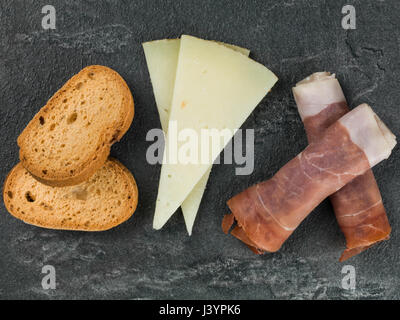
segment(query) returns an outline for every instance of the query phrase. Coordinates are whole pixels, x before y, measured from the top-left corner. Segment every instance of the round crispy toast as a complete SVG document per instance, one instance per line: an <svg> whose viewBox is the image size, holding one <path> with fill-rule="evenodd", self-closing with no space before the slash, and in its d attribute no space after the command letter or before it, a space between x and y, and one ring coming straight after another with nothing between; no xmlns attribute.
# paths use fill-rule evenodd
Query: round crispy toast
<svg viewBox="0 0 400 320"><path fill-rule="evenodd" d="M86 180L96 172L105 162L109 156L111 145L120 140L130 127L134 116L134 104L132 95L126 83L118 73L107 67L95 65L87 67L69 80L48 102L33 118L18 138L18 144L20 148L20 159L23 166L41 182L53 186L65 186L78 184Z"/></svg>
<svg viewBox="0 0 400 320"><path fill-rule="evenodd" d="M130 218L136 209L138 201L138 189L134 178L127 168L115 159L110 159L86 181L78 185L61 187L54 187L40 183L19 162L11 171L6 179L3 189L3 198L6 208L12 215L28 224L50 229L92 231L102 231L110 229L122 223Z"/></svg>

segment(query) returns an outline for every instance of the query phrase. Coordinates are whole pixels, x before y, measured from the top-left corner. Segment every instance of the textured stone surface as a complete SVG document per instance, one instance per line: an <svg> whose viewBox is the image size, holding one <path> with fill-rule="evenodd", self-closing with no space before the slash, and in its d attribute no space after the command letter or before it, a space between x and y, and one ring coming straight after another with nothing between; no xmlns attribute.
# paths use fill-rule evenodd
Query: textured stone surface
<svg viewBox="0 0 400 320"><path fill-rule="evenodd" d="M397 146L391 158L374 168L393 230L391 239L348 261L357 271L357 288L354 292L341 289L342 265L337 261L345 243L328 201L321 204L304 222L278 253L256 257L242 243L222 233L220 227L221 219L227 211L226 200L250 185L268 178L306 146L306 138L290 89L296 82L312 72L323 70L336 72L351 106L367 101L395 133L400 133L399 92L400 1L396 0L376 1L368 0L351 1L357 9L357 30L341 29L341 7L349 1L286 0L278 1L121 1L114 0L88 1L51 1L57 11L57 30L47 31L41 29L41 8L50 1L34 0L1 0L0 7L0 131L1 135L0 170L1 182L18 159L17 136L36 112L66 80L88 64L102 64L114 68L125 78L135 97L136 115L133 125L121 142L113 147L111 154L119 159L135 174L140 190L140 204L133 218L121 226L108 232L91 234L45 230L26 225L10 216L1 205L0 210L0 298L178 298L329 299L400 298L399 250L400 242L400 162L400 154ZM151 230L160 167L147 164L144 153L149 145L145 138L147 131L160 125L141 44L148 40L177 37L183 33L232 43L252 49L252 57L274 71L281 80L245 123L244 128L256 128L255 172L252 176L235 177L233 165L214 166L192 237L187 237L181 212L177 213L161 231ZM54 265L57 272L57 290L44 291L41 286L41 267L48 264Z"/></svg>

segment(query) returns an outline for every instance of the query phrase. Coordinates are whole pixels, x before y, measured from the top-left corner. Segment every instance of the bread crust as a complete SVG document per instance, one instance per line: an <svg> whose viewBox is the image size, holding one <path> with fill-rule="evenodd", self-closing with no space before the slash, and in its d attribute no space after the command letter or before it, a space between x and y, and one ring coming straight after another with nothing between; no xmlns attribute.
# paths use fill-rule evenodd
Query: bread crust
<svg viewBox="0 0 400 320"><path fill-rule="evenodd" d="M22 164L36 179L45 184L58 187L75 185L87 180L105 163L110 153L111 146L120 140L128 130L134 118L134 101L130 90L126 83L118 73L111 69L105 66L93 65L85 68L76 75L71 78L61 89L57 91L47 103L33 118L18 138L17 142L20 148L19 155ZM45 170L41 162L32 158L31 155L32 134L38 130L38 123L45 117L49 117L56 106L60 106L66 94L71 94L79 84L93 73L103 73L110 77L117 85L122 96L121 115L120 120L112 127L103 128L102 132L98 132L98 150L88 159L73 167L71 171L67 172L62 168L50 170Z"/></svg>
<svg viewBox="0 0 400 320"><path fill-rule="evenodd" d="M70 186L59 188L46 185L40 183L19 163L11 170L6 179L3 186L3 200L6 208L12 216L28 224L48 229L82 231L88 231L92 232L105 231L115 227L129 219L135 211L138 203L138 190L136 182L131 172L116 159L109 158L104 165L93 177L94 180L97 175L101 175L101 171L108 170L116 170L114 176L118 176L118 185L126 185L128 197L124 197L126 194L120 199L121 203L125 210L122 213L121 209L114 209L112 217L108 212L96 212L96 217L95 221L90 221L90 206L83 202L66 198L73 193L74 188L81 186L89 189L98 187L95 183L87 182L81 184L77 186ZM35 183L36 193L32 193L32 197L35 197L32 202L27 201L24 197L30 191L29 186ZM104 195L104 202L97 199L91 200L92 206L97 204L101 205L108 201L113 194L108 193ZM62 204L69 204L73 206L75 202L79 204L68 211L56 211ZM57 195L59 198L50 201L49 197ZM81 211L79 215L75 215L77 209ZM44 207L42 201L46 201L46 205ZM90 222L85 223L86 220Z"/></svg>

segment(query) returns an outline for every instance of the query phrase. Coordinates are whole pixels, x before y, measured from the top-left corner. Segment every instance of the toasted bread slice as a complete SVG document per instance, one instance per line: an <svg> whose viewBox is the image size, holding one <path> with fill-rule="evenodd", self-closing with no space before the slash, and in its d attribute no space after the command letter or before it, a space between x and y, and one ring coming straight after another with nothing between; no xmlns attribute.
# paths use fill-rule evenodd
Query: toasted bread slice
<svg viewBox="0 0 400 320"><path fill-rule="evenodd" d="M18 142L20 149L20 159L23 166L42 183L54 186L65 186L78 184L86 180L96 172L105 162L110 152L111 145L120 140L129 128L134 117L134 104L131 92L125 82L118 73L104 66L89 66L70 79L48 102L34 117L19 137Z"/></svg>
<svg viewBox="0 0 400 320"><path fill-rule="evenodd" d="M43 184L36 180L20 163L13 168L6 179L3 190L3 197L6 208L13 216L29 224L45 228L54 229L90 231L103 231L115 227L130 218L136 209L138 198L138 191L136 183L130 171L115 159L109 159L100 169L85 182L74 186L54 187Z"/></svg>

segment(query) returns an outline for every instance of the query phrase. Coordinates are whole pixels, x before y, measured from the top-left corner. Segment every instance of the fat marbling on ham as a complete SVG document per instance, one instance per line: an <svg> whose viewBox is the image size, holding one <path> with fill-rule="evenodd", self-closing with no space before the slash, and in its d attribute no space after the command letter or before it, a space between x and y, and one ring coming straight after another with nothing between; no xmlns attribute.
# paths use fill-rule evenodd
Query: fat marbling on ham
<svg viewBox="0 0 400 320"><path fill-rule="evenodd" d="M277 251L298 226L317 205L330 195L336 192L356 177L364 174L367 170L388 157L396 143L395 137L368 105L363 104L346 114L327 129L320 139L309 144L307 148L278 171L271 179L253 186L228 201L232 214L225 216L222 225L223 230L227 233L236 219L237 225L231 233L247 244L257 253L264 251L273 252Z"/></svg>
<svg viewBox="0 0 400 320"><path fill-rule="evenodd" d="M337 192L330 196L338 223L346 238L346 248L339 261L343 261L367 249L375 243L389 238L391 229L382 200L380 192L373 174L371 170L367 170L364 174L357 177ZM304 124L309 142L316 141L329 126L349 111L347 103L340 85L334 74L326 72L317 72L298 83L292 90L302 119Z"/></svg>

